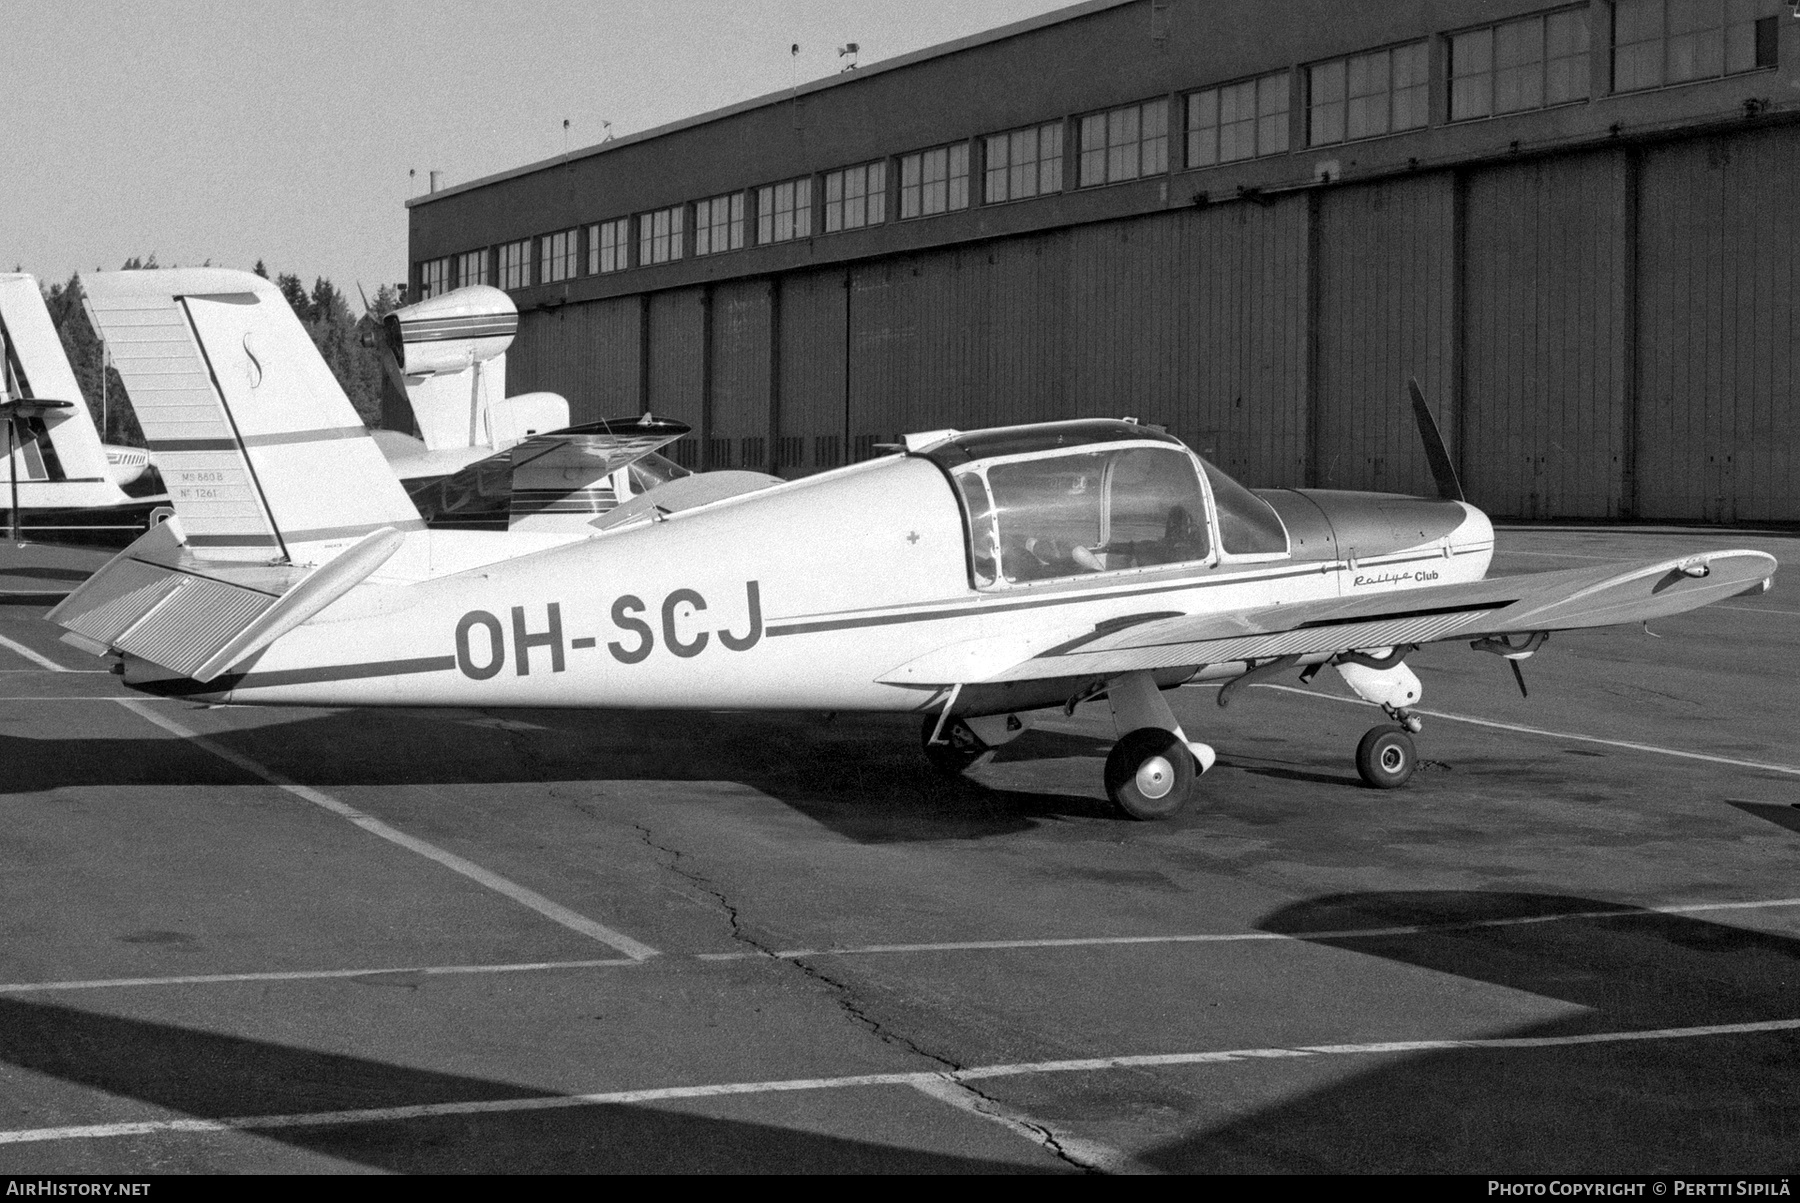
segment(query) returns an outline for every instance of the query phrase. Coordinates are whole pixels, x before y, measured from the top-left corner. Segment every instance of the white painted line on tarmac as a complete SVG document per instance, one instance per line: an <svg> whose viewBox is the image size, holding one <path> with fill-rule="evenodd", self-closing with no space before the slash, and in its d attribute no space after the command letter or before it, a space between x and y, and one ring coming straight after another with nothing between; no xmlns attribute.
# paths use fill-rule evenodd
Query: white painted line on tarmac
<svg viewBox="0 0 1800 1203"><path fill-rule="evenodd" d="M473 975L532 972L640 965L643 960L631 958L597 959L498 964L398 967L334 970L279 971L175 976L52 981L33 983L0 983L0 995L117 988L260 982L280 982L343 979L389 975Z"/></svg>
<svg viewBox="0 0 1800 1203"><path fill-rule="evenodd" d="M1343 1056L1377 1056L1444 1051L1508 1051L1620 1043L1665 1041L1800 1031L1800 1018L1754 1022L1543 1037L1456 1038L1187 1052L1001 1064L938 1072L903 1072L665 1087L593 1093L450 1102L305 1113L135 1121L0 1131L0 1145L183 1133L261 1131L411 1120L444 1116L532 1112L602 1105L630 1105L680 1100L882 1086L920 1087L933 1081L968 1082L1059 1073L1090 1073L1124 1069L1171 1068L1264 1060Z"/></svg>
<svg viewBox="0 0 1800 1203"><path fill-rule="evenodd" d="M910 1083L921 1093L957 1109L990 1121L1089 1171L1112 1174L1131 1173L1154 1174L1160 1171L1132 1160L1120 1151L1102 1143L1085 1139L1053 1128L1042 1121L1003 1105L957 1080L935 1076L918 1079Z"/></svg>
<svg viewBox="0 0 1800 1203"><path fill-rule="evenodd" d="M767 958L771 959L971 951L993 951L1105 946L1230 943L1268 941L1315 941L1423 935L1489 928L1545 924L1572 920L1623 919L1720 911L1800 907L1800 897L1789 898L1550 913L1542 915L1506 917L1450 923L1280 933L1263 931L1249 932L994 940L849 946L758 952L701 953L695 959L713 961Z"/></svg>
<svg viewBox="0 0 1800 1203"><path fill-rule="evenodd" d="M657 950L592 920L521 885L424 840L408 835L320 790L301 785L147 707L134 699L116 699L118 703L146 720L254 776L342 818L379 837L440 864L568 928L639 960L658 955Z"/></svg>
<svg viewBox="0 0 1800 1203"><path fill-rule="evenodd" d="M1775 763L1759 762L1573 733L1556 731L1418 708L1413 711L1419 715L1520 733L1603 745L1673 757L1800 776L1800 767ZM1263 683L1254 687L1359 706L1374 706L1361 700L1289 686Z"/></svg>
<svg viewBox="0 0 1800 1203"><path fill-rule="evenodd" d="M58 672L69 672L74 671L51 660L30 648L1 634L0 645L35 663L48 670Z"/></svg>

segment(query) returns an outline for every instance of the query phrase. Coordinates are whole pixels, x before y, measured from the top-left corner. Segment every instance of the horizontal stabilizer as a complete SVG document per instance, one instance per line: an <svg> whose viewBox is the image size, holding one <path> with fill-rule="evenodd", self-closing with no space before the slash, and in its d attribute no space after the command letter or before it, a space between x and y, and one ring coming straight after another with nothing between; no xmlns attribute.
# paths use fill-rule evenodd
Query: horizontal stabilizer
<svg viewBox="0 0 1800 1203"><path fill-rule="evenodd" d="M301 569L267 566L233 566L195 560L179 543L170 523L155 526L90 577L46 616L72 633L80 645L98 651L112 649L134 655L188 677L273 606L303 573Z"/></svg>
<svg viewBox="0 0 1800 1203"><path fill-rule="evenodd" d="M310 619L381 567L402 545L406 536L390 527L369 534L354 546L306 576L188 675L199 681L208 682Z"/></svg>

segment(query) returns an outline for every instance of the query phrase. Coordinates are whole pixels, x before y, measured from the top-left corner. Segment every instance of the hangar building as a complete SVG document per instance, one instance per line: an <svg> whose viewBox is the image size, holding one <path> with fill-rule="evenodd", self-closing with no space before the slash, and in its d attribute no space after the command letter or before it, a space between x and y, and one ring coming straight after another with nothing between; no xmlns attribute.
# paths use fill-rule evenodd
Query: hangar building
<svg viewBox="0 0 1800 1203"><path fill-rule="evenodd" d="M1787 0L1393 0L1090 0L1055 13L416 198L409 210L412 284L424 294L475 281L509 289L522 311L510 387L561 391L580 420L648 410L695 425L677 454L693 467L754 467L796 476L870 455L901 432L1083 416L1133 416L1165 425L1246 483L1430 491L1430 477L1404 397L1415 375L1438 412L1472 500L1497 515L1530 518L1800 522L1800 233L1800 18Z"/></svg>

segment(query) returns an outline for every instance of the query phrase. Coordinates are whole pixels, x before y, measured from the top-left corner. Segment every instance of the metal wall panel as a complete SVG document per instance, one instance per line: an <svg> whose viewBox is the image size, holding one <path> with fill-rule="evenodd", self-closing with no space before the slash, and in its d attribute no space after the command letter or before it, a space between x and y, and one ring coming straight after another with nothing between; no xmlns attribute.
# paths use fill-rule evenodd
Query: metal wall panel
<svg viewBox="0 0 1800 1203"><path fill-rule="evenodd" d="M1800 360L1800 258L1793 229L1792 201L1800 192L1800 131L1788 128L1692 140L1646 150L1640 175L1639 398L1636 431L1638 517L1721 522L1800 519L1800 414L1795 405L1795 363Z"/></svg>
<svg viewBox="0 0 1800 1203"><path fill-rule="evenodd" d="M845 388L846 312L845 273L840 270L784 276L777 285L779 369L777 452L780 473L791 478L834 465L819 462L820 439L836 438L841 463L846 431Z"/></svg>
<svg viewBox="0 0 1800 1203"><path fill-rule="evenodd" d="M640 304L636 298L623 298L522 313L518 333L506 361L508 394L542 390L561 393L569 401L572 423L637 414L639 407Z"/></svg>
<svg viewBox="0 0 1800 1203"><path fill-rule="evenodd" d="M1629 506L1626 489L1630 243L1628 229L1630 175L1624 151L1615 151L1507 165L1473 173L1467 181L1465 295L1464 487L1473 503L1499 516L1616 518Z"/></svg>
<svg viewBox="0 0 1800 1203"><path fill-rule="evenodd" d="M1168 214L1138 221L1103 223L1071 230L1070 265L1067 279L1064 370L1067 374L1071 416L1134 417L1169 426L1177 435L1183 434L1183 403L1176 364L1185 342L1177 301L1186 269L1182 262L1180 222Z"/></svg>
<svg viewBox="0 0 1800 1203"><path fill-rule="evenodd" d="M1175 432L1231 475L1254 487L1300 486L1306 482L1306 400L1307 204L1303 197L1290 197L1266 205L1242 204L1187 211L1180 215L1179 285L1173 299L1178 343Z"/></svg>
<svg viewBox="0 0 1800 1203"><path fill-rule="evenodd" d="M688 467L701 467L699 445L704 436L705 312L704 289L692 288L651 295L649 306L648 410L657 416L689 423L695 432L675 445L670 455Z"/></svg>
<svg viewBox="0 0 1800 1203"><path fill-rule="evenodd" d="M712 300L712 360L709 437L728 448L728 458L709 457L710 466L766 470L770 462L771 282L764 280L732 282L715 287Z"/></svg>
<svg viewBox="0 0 1800 1203"><path fill-rule="evenodd" d="M1449 171L1327 190L1319 198L1317 442L1314 452L1319 486L1435 495L1435 488L1407 399L1407 378L1417 376L1448 440L1457 438L1449 420L1454 358L1454 179Z"/></svg>

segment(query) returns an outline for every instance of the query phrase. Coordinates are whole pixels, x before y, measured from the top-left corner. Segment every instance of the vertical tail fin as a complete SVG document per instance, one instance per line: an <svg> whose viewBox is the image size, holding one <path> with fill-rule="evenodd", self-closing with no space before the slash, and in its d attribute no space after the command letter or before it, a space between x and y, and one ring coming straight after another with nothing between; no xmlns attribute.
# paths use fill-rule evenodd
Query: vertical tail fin
<svg viewBox="0 0 1800 1203"><path fill-rule="evenodd" d="M420 516L286 300L269 281L249 273L219 268L97 273L86 280L88 310L124 381L193 553L200 558L323 563L378 528L423 529Z"/></svg>
<svg viewBox="0 0 1800 1203"><path fill-rule="evenodd" d="M69 406L33 419L17 419L16 444L20 450L11 461L20 465L21 505L82 507L124 504L128 500L112 481L105 452L35 278L28 274L0 274L0 340L5 344L3 375L6 395L21 399L38 398L74 402ZM55 485L53 493L32 486ZM0 471L10 472L10 466L0 463Z"/></svg>

